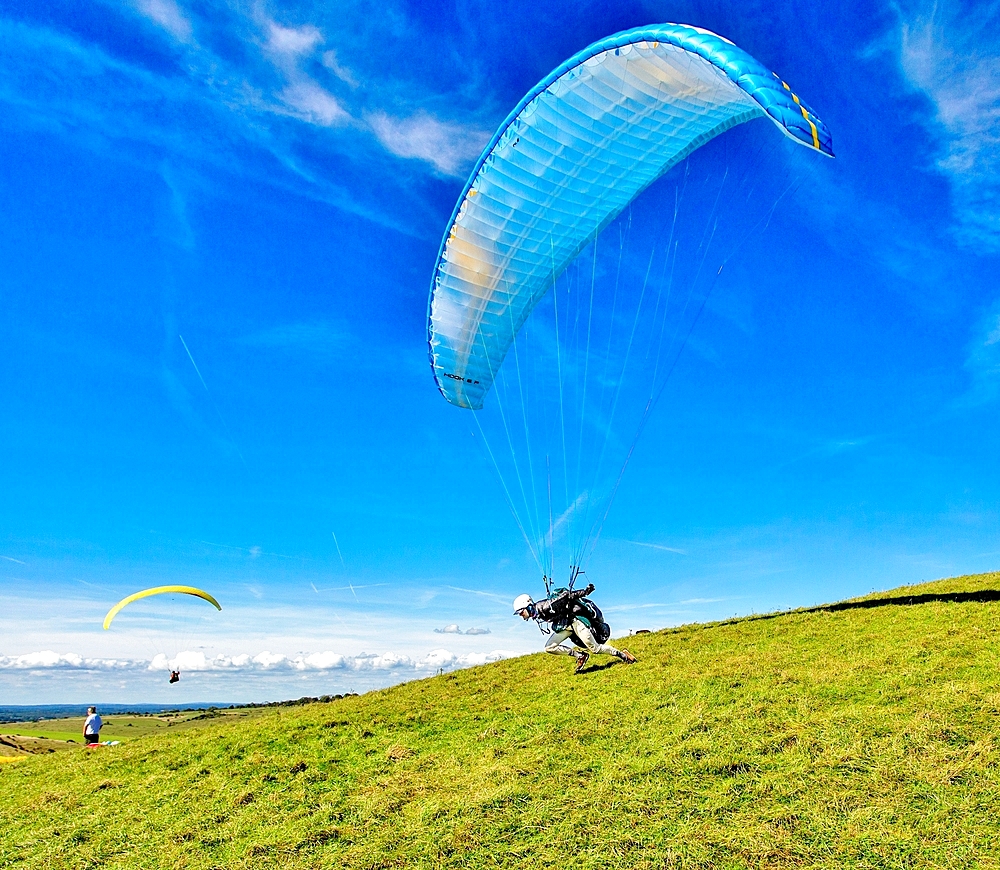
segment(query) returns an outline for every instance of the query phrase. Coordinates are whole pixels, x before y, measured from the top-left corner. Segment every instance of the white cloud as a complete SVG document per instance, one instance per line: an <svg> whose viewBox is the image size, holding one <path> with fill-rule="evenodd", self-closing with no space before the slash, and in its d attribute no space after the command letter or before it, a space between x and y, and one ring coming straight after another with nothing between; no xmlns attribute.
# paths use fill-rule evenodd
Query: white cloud
<svg viewBox="0 0 1000 870"><path fill-rule="evenodd" d="M910 84L927 95L936 109L935 128L941 139L941 153L936 165L951 181L958 235L964 242L1000 249L1000 49L994 35L999 22L1000 5L994 4L969 15L935 4L925 12L902 22L900 33L900 61L903 72Z"/></svg>
<svg viewBox="0 0 1000 870"><path fill-rule="evenodd" d="M270 106L273 111L290 115L302 121L322 127L330 127L350 120L351 114L336 97L303 70L303 61L310 57L325 40L319 28L309 24L299 27L285 27L266 17L260 24L265 34L264 53L282 74L286 84L275 96L281 108ZM328 51L333 57L335 63L337 55Z"/></svg>
<svg viewBox="0 0 1000 870"><path fill-rule="evenodd" d="M342 81L352 88L358 88L359 82L351 71L340 62L335 51L331 49L324 52L322 59L323 65Z"/></svg>
<svg viewBox="0 0 1000 870"><path fill-rule="evenodd" d="M315 125L327 127L349 120L350 115L335 97L312 80L303 79L287 86L280 94L281 101L296 117Z"/></svg>
<svg viewBox="0 0 1000 870"><path fill-rule="evenodd" d="M390 152L401 157L421 160L431 164L440 172L447 175L464 176L469 163L479 156L490 137L487 132L440 120L423 111L409 118L395 118L381 112L370 115L367 120L378 141Z"/></svg>
<svg viewBox="0 0 1000 870"><path fill-rule="evenodd" d="M345 660L344 656L328 651L325 652L312 654L304 658L303 662L307 667L319 670L326 670L343 667Z"/></svg>
<svg viewBox="0 0 1000 870"><path fill-rule="evenodd" d="M464 631L460 629L459 625L455 624L451 624L443 628L435 628L433 632L448 634L462 634L471 636L486 635L491 633L490 629L482 628L470 628Z"/></svg>
<svg viewBox="0 0 1000 870"><path fill-rule="evenodd" d="M136 5L140 12L173 35L177 40L186 43L191 42L192 32L192 25L177 3L172 0L137 0Z"/></svg>
<svg viewBox="0 0 1000 870"><path fill-rule="evenodd" d="M134 668L137 664L142 665L146 663L126 660L112 659L85 658L75 653L60 653L50 650L41 651L14 656L0 656L0 670L39 670L62 669L107 670Z"/></svg>
<svg viewBox="0 0 1000 870"><path fill-rule="evenodd" d="M428 672L443 668L462 668L513 657L519 654L508 650L497 650L459 655L444 649L435 649L420 657L392 652L377 654L361 653L355 656L347 656L328 651L290 655L263 651L253 656L249 654L206 656L202 651L185 650L171 658L159 653L151 661L115 659L87 659L75 653L59 653L47 650L15 656L0 656L0 670L88 670L93 671L134 670L197 672L326 671L359 671Z"/></svg>
<svg viewBox="0 0 1000 870"><path fill-rule="evenodd" d="M273 654L268 651L263 651L244 664L255 664L267 669L285 663L287 660L286 656L279 654ZM232 661L222 657L218 661L224 666L231 666ZM239 657L242 661L242 656Z"/></svg>
<svg viewBox="0 0 1000 870"><path fill-rule="evenodd" d="M298 57L311 52L324 41L322 34L316 26L308 25L296 28L282 26L273 21L268 20L264 23L267 34L266 48L270 52L277 55L292 57Z"/></svg>
<svg viewBox="0 0 1000 870"><path fill-rule="evenodd" d="M350 114L337 98L304 71L302 64L325 41L322 33L316 26L285 27L266 17L260 24L265 32L264 53L283 74L287 84L275 95L283 111L307 123L325 127L330 127L350 119Z"/></svg>

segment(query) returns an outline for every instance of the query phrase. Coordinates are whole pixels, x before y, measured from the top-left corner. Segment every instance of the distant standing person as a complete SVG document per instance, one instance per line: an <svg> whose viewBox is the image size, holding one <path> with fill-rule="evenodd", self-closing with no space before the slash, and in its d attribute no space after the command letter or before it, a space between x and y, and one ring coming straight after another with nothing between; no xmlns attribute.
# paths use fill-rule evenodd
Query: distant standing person
<svg viewBox="0 0 1000 870"><path fill-rule="evenodd" d="M83 728L83 733L84 743L99 743L99 733L103 723L101 718L97 713L96 707L92 706L88 708L88 713Z"/></svg>

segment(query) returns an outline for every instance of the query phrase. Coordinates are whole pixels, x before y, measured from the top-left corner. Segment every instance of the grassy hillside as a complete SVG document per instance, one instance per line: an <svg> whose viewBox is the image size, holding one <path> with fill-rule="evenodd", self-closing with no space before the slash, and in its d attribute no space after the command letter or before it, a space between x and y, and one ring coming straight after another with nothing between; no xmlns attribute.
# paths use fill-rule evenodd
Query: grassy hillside
<svg viewBox="0 0 1000 870"><path fill-rule="evenodd" d="M1000 573L931 583L827 608L674 629L629 640L639 664L601 666L574 678L570 660L538 654L325 704L267 711L250 720L213 722L185 733L153 734L112 749L66 752L0 765L4 824L0 826L0 867L229 868L251 867L338 868L441 867L498 868L830 867L999 867L1000 772L998 752Z"/></svg>
<svg viewBox="0 0 1000 870"><path fill-rule="evenodd" d="M166 731L185 731L203 726L223 718L232 720L253 718L264 711L260 708L219 709L214 708L209 710L185 710L172 713L152 714L115 714L103 717L103 723L100 734L102 741L127 741ZM31 722L0 722L0 756L11 754L7 745L14 742L11 738L23 737L55 741L82 743L82 727L84 719L83 714L73 719L44 719ZM31 747L23 746L22 751L31 752ZM64 749L74 747L58 747ZM17 741L22 744L27 741Z"/></svg>

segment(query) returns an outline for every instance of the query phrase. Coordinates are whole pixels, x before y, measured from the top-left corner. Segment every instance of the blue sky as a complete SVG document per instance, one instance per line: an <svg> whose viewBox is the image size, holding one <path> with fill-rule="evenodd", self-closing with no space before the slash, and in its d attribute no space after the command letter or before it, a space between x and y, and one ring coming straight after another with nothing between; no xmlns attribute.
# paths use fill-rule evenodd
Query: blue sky
<svg viewBox="0 0 1000 870"><path fill-rule="evenodd" d="M5 702L255 700L365 688L538 647L539 635L508 615L510 598L540 588L536 568L462 413L437 394L426 358L427 292L442 232L479 150L525 92L566 57L614 31L661 21L689 22L724 35L792 83L833 131L836 161L787 152L796 180L760 241L732 264L731 277L712 294L630 464L588 573L616 633L813 603L938 577L995 569L1000 562L1000 464L995 436L1000 384L1000 5L859 2L825 11L790 4L636 3L484 3L136 3L4 3L0 9L0 398L0 692ZM148 660L177 646L175 629L151 608L110 633L99 627L108 606L134 589L169 581L205 586L223 602L222 614L187 610L185 678L173 688ZM635 206L641 218L663 208L655 187Z"/></svg>

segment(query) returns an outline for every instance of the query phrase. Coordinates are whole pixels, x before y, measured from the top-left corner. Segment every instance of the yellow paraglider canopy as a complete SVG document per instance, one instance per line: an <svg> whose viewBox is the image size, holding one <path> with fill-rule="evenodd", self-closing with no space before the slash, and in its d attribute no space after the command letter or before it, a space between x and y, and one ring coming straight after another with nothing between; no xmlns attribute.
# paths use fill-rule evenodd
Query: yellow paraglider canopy
<svg viewBox="0 0 1000 870"><path fill-rule="evenodd" d="M162 594L188 594L205 600L221 611L221 606L211 594L195 587L180 585L166 585L151 588L137 592L126 597L113 606L109 611L104 619L103 628L107 630L115 616L125 607L131 603L147 597Z"/></svg>

